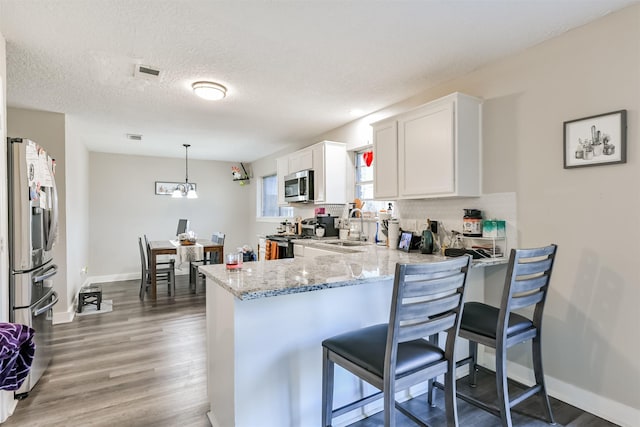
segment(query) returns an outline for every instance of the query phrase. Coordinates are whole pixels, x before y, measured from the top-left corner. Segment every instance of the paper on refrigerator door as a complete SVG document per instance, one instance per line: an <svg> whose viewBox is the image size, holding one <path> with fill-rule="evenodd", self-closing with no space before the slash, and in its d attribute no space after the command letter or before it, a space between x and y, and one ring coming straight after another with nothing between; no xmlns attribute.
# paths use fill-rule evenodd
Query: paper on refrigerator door
<svg viewBox="0 0 640 427"><path fill-rule="evenodd" d="M50 166L50 158L44 150L32 141L28 141L25 148L26 154L28 181L30 192L31 200L43 199L41 190L44 187L53 187L53 179ZM40 203L43 208L47 207L46 199Z"/></svg>

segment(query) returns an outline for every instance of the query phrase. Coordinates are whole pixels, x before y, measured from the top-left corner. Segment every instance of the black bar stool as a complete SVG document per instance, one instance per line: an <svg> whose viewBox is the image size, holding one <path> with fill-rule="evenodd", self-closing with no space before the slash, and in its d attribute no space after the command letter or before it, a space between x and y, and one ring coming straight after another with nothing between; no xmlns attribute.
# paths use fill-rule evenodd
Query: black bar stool
<svg viewBox="0 0 640 427"><path fill-rule="evenodd" d="M383 397L385 426L395 427L395 409L399 410L414 421L423 424L416 416L395 402L395 393L416 384L429 381L439 375L445 374L445 399L447 426L457 426L457 409L455 399L455 365L454 354L456 338L460 323L464 289L471 257L465 256L442 261L424 264L397 264L396 268L389 323L372 326L332 337L323 342L322 427L331 426L333 417L343 414ZM335 363L382 391L334 410L333 405L334 368ZM446 331L447 337L444 350L423 338ZM429 393L429 403L433 394Z"/></svg>
<svg viewBox="0 0 640 427"><path fill-rule="evenodd" d="M459 362L458 367L470 363L469 380L472 386L476 385L477 359L477 345L481 344L495 349L496 359L496 379L498 399L497 408L470 396L457 393L460 398L492 413L501 418L502 426L512 427L511 408L537 393L542 399L547 418L550 424L555 424L552 413L545 385L542 364L541 337L542 316L552 270L558 245L553 244L546 247L531 249L513 249L512 248L500 308L477 302L468 302L464 306L459 335L469 341L469 357ZM536 384L511 399L508 390L506 362L508 348L532 339L533 366ZM532 320L514 312L514 310L535 306Z"/></svg>

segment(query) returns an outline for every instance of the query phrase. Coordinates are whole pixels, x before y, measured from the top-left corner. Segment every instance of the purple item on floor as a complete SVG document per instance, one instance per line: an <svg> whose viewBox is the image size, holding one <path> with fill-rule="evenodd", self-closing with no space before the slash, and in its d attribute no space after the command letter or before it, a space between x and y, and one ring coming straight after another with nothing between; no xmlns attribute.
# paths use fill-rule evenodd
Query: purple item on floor
<svg viewBox="0 0 640 427"><path fill-rule="evenodd" d="M12 391L19 389L27 376L31 367L35 352L35 345L33 338L35 331L31 328L25 325L12 323L0 323L0 389Z"/></svg>

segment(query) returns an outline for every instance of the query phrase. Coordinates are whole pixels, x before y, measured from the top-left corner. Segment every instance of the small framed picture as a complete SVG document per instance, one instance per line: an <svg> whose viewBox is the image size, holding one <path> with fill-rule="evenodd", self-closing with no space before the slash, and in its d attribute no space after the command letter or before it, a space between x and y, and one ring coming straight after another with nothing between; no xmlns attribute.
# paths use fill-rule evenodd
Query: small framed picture
<svg viewBox="0 0 640 427"><path fill-rule="evenodd" d="M398 246L398 249L407 252L409 252L411 246L412 238L412 232L402 232L401 235Z"/></svg>
<svg viewBox="0 0 640 427"><path fill-rule="evenodd" d="M184 183L176 182L161 182L155 181L155 194L158 195L172 195L172 194L176 188L184 188ZM196 190L196 183L190 183L193 187L194 190Z"/></svg>
<svg viewBox="0 0 640 427"><path fill-rule="evenodd" d="M626 109L613 112L564 122L564 169L622 163L626 163L626 132L627 128L626 121Z"/></svg>

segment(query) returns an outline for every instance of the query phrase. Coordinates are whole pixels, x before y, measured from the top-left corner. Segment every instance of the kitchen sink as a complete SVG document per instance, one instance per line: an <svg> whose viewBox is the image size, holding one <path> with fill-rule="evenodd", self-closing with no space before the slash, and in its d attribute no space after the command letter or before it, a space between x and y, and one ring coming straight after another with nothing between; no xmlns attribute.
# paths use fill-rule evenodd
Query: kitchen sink
<svg viewBox="0 0 640 427"><path fill-rule="evenodd" d="M370 244L367 242L357 241L337 240L334 240L330 241L326 241L322 243L338 246L350 247L359 246L364 246Z"/></svg>

